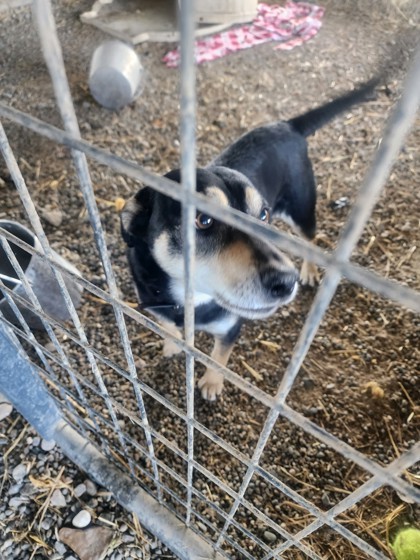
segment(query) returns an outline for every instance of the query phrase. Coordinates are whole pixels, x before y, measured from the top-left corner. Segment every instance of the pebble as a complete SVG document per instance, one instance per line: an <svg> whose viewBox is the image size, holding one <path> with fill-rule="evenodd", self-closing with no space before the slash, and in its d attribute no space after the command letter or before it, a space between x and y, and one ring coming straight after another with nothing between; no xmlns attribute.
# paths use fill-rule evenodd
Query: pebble
<svg viewBox="0 0 420 560"><path fill-rule="evenodd" d="M67 551L67 549L65 545L62 542L58 541L55 544L55 550L60 554L63 556L64 556Z"/></svg>
<svg viewBox="0 0 420 560"><path fill-rule="evenodd" d="M74 494L76 497L80 497L85 493L87 489L85 484L83 483L81 483L74 488Z"/></svg>
<svg viewBox="0 0 420 560"><path fill-rule="evenodd" d="M41 444L41 449L46 452L48 452L52 450L56 446L56 442L53 440L48 440L42 439Z"/></svg>
<svg viewBox="0 0 420 560"><path fill-rule="evenodd" d="M18 496L11 498L9 501L9 507L17 508L23 504L27 503L27 499L25 497Z"/></svg>
<svg viewBox="0 0 420 560"><path fill-rule="evenodd" d="M145 368L147 364L145 360L141 358L139 358L135 360L135 365L137 369L143 369Z"/></svg>
<svg viewBox="0 0 420 560"><path fill-rule="evenodd" d="M55 351L55 346L53 342L52 341L45 344L45 349L52 353L53 352Z"/></svg>
<svg viewBox="0 0 420 560"><path fill-rule="evenodd" d="M64 496L61 491L62 490L56 489L52 494L50 502L53 507L58 507L56 508L65 507L66 505L66 501Z"/></svg>
<svg viewBox="0 0 420 560"><path fill-rule="evenodd" d="M123 534L125 535L122 535L122 541L125 543L131 543L135 541L135 537L131 535L127 534Z"/></svg>
<svg viewBox="0 0 420 560"><path fill-rule="evenodd" d="M95 496L97 493L97 487L95 483L88 479L85 482L86 492L91 496Z"/></svg>
<svg viewBox="0 0 420 560"><path fill-rule="evenodd" d="M28 472L28 466L25 464L21 463L14 468L12 472L12 476L15 481L18 482L22 481L24 479Z"/></svg>
<svg viewBox="0 0 420 560"><path fill-rule="evenodd" d="M21 489L21 494L24 496L31 496L37 493L37 489L29 482L28 482L24 484Z"/></svg>
<svg viewBox="0 0 420 560"><path fill-rule="evenodd" d="M14 541L13 539L7 539L3 544L1 548L2 551L6 550L8 548L13 545Z"/></svg>
<svg viewBox="0 0 420 560"><path fill-rule="evenodd" d="M82 528L86 527L90 524L91 520L91 515L88 511L84 510L82 510L73 518L72 523L73 526L78 528Z"/></svg>
<svg viewBox="0 0 420 560"><path fill-rule="evenodd" d="M13 407L11 403L7 402L3 402L1 403L0 404L0 421L6 418L12 413L13 409Z"/></svg>
<svg viewBox="0 0 420 560"><path fill-rule="evenodd" d="M198 521L197 523L197 527L199 528L201 532L206 533L207 531L207 527L203 523Z"/></svg>
<svg viewBox="0 0 420 560"><path fill-rule="evenodd" d="M273 533L270 531L266 530L263 535L264 539L267 543L273 543L277 540L277 536Z"/></svg>
<svg viewBox="0 0 420 560"><path fill-rule="evenodd" d="M313 379L308 376L306 376L302 378L302 382L305 389L312 389L315 387L315 383Z"/></svg>
<svg viewBox="0 0 420 560"><path fill-rule="evenodd" d="M11 485L8 491L8 495L12 495L11 496L19 493L22 487L22 482L21 482Z"/></svg>
<svg viewBox="0 0 420 560"><path fill-rule="evenodd" d="M34 437L32 441L32 445L38 447L40 445L41 439L39 436L35 436L37 437Z"/></svg>
<svg viewBox="0 0 420 560"><path fill-rule="evenodd" d="M47 222L56 227L60 226L63 220L63 214L61 210L57 208L54 209L50 208L44 208L40 213L42 214L41 215Z"/></svg>
<svg viewBox="0 0 420 560"><path fill-rule="evenodd" d="M51 518L46 518L42 521L41 526L41 527L44 531L48 531L51 528L53 521Z"/></svg>
<svg viewBox="0 0 420 560"><path fill-rule="evenodd" d="M331 500L328 492L324 492L322 495L321 500L324 507L329 508L333 506L334 504Z"/></svg>

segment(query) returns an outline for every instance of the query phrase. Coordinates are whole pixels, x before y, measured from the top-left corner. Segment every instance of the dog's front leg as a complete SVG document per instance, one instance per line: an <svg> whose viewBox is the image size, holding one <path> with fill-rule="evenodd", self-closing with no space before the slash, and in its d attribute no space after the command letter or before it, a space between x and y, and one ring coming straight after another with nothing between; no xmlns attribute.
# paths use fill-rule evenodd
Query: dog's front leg
<svg viewBox="0 0 420 560"><path fill-rule="evenodd" d="M320 281L320 274L317 265L311 262L304 259L301 267L300 274L300 280L302 285L306 286L315 287ZM304 235L303 232L297 229L298 234L304 239L308 241L314 241L314 238L310 238Z"/></svg>
<svg viewBox="0 0 420 560"><path fill-rule="evenodd" d="M314 287L318 284L320 280L320 276L318 268L315 264L304 259L300 271L300 279L302 284L307 286Z"/></svg>
<svg viewBox="0 0 420 560"><path fill-rule="evenodd" d="M170 338L165 338L163 345L163 356L168 358L180 353L181 349L175 342L175 341ZM179 339L182 339L181 331L172 323L160 320L160 322L164 328L168 331L175 337Z"/></svg>
<svg viewBox="0 0 420 560"><path fill-rule="evenodd" d="M223 374L212 368L207 368L206 372L198 382L198 386L201 390L202 397L207 400L214 401L222 393L224 380ZM226 365L234 345L234 341L228 341L224 338L215 338L215 343L212 351L211 356L215 361L224 366Z"/></svg>

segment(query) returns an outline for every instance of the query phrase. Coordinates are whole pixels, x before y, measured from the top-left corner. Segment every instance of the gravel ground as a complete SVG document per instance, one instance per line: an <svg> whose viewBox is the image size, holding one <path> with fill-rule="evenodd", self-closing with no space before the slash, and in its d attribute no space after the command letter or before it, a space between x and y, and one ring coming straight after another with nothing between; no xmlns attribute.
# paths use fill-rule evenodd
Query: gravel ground
<svg viewBox="0 0 420 560"><path fill-rule="evenodd" d="M197 139L199 164L206 163L235 137L261 123L294 116L371 76L391 48L393 73L372 102L349 112L312 137L309 147L319 187L317 245L333 250L378 141L386 119L401 90L402 75L419 30L407 20L418 16L406 2L398 10L385 4L329 0L321 33L312 41L289 52L275 51L269 43L199 67ZM343 280L321 326L287 403L374 460L386 465L419 439L419 317ZM57 538L60 527L70 526L75 513L86 508L96 524L115 531L108 558L174 558L166 549L147 536L129 514L123 511L104 490L78 495L87 479L55 448L49 450L18 414L14 413L0 421L2 499L0 504L1 556L20 559L71 558L75 555ZM82 134L86 140L162 174L179 163L178 76L160 62L169 46L162 44L144 44L136 47L148 74L142 97L116 114L96 106L89 94L85 78L92 52L105 35L78 22L78 14L90 7L90 2L63 0L55 3L59 34ZM4 124L53 248L77 265L85 277L101 287L106 285L67 150L10 124ZM418 148L420 132L417 122L410 135L355 252L354 261L418 290L420 261L420 209ZM369 478L365 471L286 421L279 419L262 456L261 466L323 510L333 506ZM54 124L60 125L48 77L27 9L0 15L1 100ZM302 289L296 301L267 321L248 323L230 361L231 368L268 393L274 394L313 299L314 290ZM218 403L203 402L197 394L196 418L238 451L250 456L267 415L266 408L228 383ZM338 518L347 527L390 558L387 539L402 523L419 523L419 510L385 487ZM185 410L183 358L163 359L160 339L128 319L127 324L143 380L181 410ZM136 183L91 162L92 177L119 286L126 301L136 301L119 232L118 214L113 202L137 190ZM256 474L244 497L292 534L305 527L314 519ZM118 345L112 310L85 294L81 315L91 345L124 368L124 355ZM201 434L196 434L195 459L223 482L238 491L245 470L243 464ZM120 406L119 419L123 430L141 445L145 438L140 428L128 418L137 409L130 384L105 366L102 371L110 394ZM175 415L147 396L145 400L151 426L181 450L186 451L185 424ZM331 531L323 528L304 541L326 559L369 558ZM13 186L0 162L0 216L25 221L24 213ZM235 519L269 547L279 544L282 538L241 507ZM198 473L193 485L225 512L231 508L232 497ZM66 337L60 337L73 365L94 388L95 381L82 351ZM185 461L161 444L156 446L157 457L185 477ZM90 404L101 414L100 427L108 433L106 407L99 396L87 388ZM223 524L219 514L202 503L193 505L218 528ZM241 536L242 545L256 558L262 558L261 546ZM150 468L137 449L130 446L130 455L146 470ZM197 347L209 350L209 339L198 334ZM281 557L288 559L305 558L294 548ZM175 492L183 492L168 474L164 480ZM59 226L50 223L53 209L62 218ZM413 468L406 477L418 483L419 471ZM122 459L123 455L112 432L109 438ZM167 501L181 514L184 510L168 495ZM37 339L45 345L49 341L38 332ZM215 535L200 523L210 539ZM56 373L65 384L63 372Z"/></svg>

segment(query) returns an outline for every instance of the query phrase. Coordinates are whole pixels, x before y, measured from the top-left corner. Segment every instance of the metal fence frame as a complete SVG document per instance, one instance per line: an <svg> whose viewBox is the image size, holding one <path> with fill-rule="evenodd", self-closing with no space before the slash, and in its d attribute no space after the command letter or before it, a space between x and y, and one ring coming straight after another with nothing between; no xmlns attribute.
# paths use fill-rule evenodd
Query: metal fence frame
<svg viewBox="0 0 420 560"><path fill-rule="evenodd" d="M264 560L282 557L282 553L294 545L311 559L320 560L320 556L302 541L321 526L328 526L372 558L384 560L385 556L337 521L338 516L382 486L389 486L413 500L420 501L420 491L402 478L404 471L420 460L420 441L384 468L288 406L286 401L301 366L342 277L416 312L420 312L420 293L350 262L352 252L362 233L415 116L420 100L420 49L415 56L401 97L394 109L335 251L328 254L310 244L261 223L232 209L219 206L195 192L195 88L193 0L181 0L181 150L182 186L157 176L139 166L91 145L81 139L49 0L33 0L33 12L44 55L51 77L64 128L60 130L29 115L0 103L0 116L70 148L107 282L107 291L68 271L56 261L3 128L0 123L0 148L34 232L41 244L41 250L34 249L0 227L0 243L8 255L29 297L30 303L17 296L0 281L0 287L20 321L21 328L12 325L0 315L0 351L6 356L12 342L20 367L13 380L6 370L7 360L0 367L0 388L43 436L56 440L66 455L102 485L110 490L122 505L137 514L141 523L164 542L181 558L227 558L222 546L225 541L245 557L252 560L252 556L227 533L231 526L256 541L255 537L235 520L235 514L241 505L282 536L284 542L273 549L259 542L265 553ZM194 222L197 208L258 238L269 241L281 249L326 268L326 274L318 290L276 394L272 397L195 348L192 272L194 265L195 243ZM183 218L185 282L185 332L183 341L176 339L160 325L125 304L120 298L90 178L87 156L115 171L144 182L183 203ZM355 491L327 511L322 511L263 468L259 461L279 415L364 469L371 477ZM194 360L221 371L231 383L266 406L270 410L251 458L235 449L197 421L194 415ZM129 317L161 336L173 339L185 353L187 409L186 414L142 381L137 372L124 317ZM125 370L91 347L62 277L68 277L112 306L127 364ZM37 254L48 262L65 300L75 332L45 314L9 245L11 241L32 254ZM314 516L316 520L293 536L245 499L245 494L254 473L260 476ZM101 433L98 412L90 408L84 388L97 392L106 404L110 420L100 418L116 435L123 451L130 445L135 447L151 462L151 472L140 468L151 484L147 492L135 483L135 473L139 468L127 453L128 472L124 472L110 460L112 453L104 436L101 449L92 443L90 433ZM194 459L194 438L197 430L246 466L247 470L237 493ZM146 447L136 444L119 426L116 413L122 408L109 394L98 364L105 364L132 383L139 414L133 419L144 431ZM143 397L146 393L186 422L188 449L185 454L149 424ZM73 369L55 333L54 328L60 329L85 353L98 387L94 387ZM192 508L193 496L203 500L226 521L215 542L210 542L192 520L192 515L214 529L210 521ZM195 471L203 475L234 499L227 515L192 485ZM39 314L57 355L39 344L21 314L16 302ZM155 456L153 437L187 462L186 480ZM71 391L56 378L51 363L58 363L67 372L73 388L89 417L83 419L75 408ZM186 489L186 503L161 481L162 472L169 474ZM163 490L187 508L184 520L164 503ZM29 361L21 341L31 344L43 366ZM22 398L22 386L29 381L37 399ZM42 379L51 381L59 390L60 399L48 393ZM49 410L48 419L39 413L39 403L45 401ZM72 423L61 414L65 410Z"/></svg>

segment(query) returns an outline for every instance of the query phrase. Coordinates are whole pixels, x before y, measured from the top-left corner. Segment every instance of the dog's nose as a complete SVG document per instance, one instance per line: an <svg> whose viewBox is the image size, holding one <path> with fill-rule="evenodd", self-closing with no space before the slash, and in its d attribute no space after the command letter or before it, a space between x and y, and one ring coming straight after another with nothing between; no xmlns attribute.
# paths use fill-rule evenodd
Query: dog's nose
<svg viewBox="0 0 420 560"><path fill-rule="evenodd" d="M286 298L292 295L298 281L298 273L295 271L288 271L286 272L271 268L270 269L266 269L261 272L261 281L264 288L269 295L274 299L281 299Z"/></svg>

